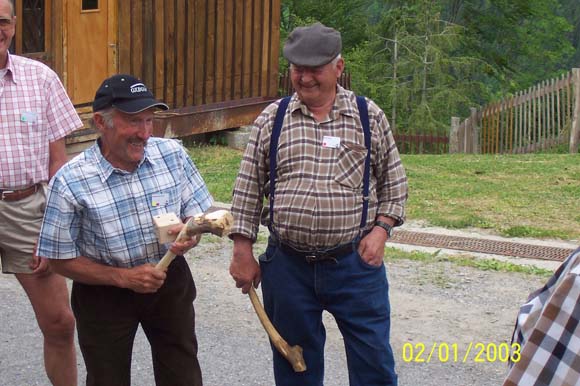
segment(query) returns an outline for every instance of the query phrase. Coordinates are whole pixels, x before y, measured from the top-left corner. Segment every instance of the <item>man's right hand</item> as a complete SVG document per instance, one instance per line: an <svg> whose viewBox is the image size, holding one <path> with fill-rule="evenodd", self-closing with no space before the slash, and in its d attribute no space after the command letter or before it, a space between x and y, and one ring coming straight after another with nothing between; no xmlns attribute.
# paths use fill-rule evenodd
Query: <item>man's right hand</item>
<svg viewBox="0 0 580 386"><path fill-rule="evenodd" d="M165 272L158 269L152 264L145 264L124 270L123 275L123 287L134 291L138 293L155 293L163 284L167 276Z"/></svg>
<svg viewBox="0 0 580 386"><path fill-rule="evenodd" d="M252 285L257 288L261 279L261 274L260 267L253 254L253 249L251 240L241 235L234 235L233 239L234 241L233 254L230 266L230 273L233 279L235 280L237 288L241 288L243 293L247 294Z"/></svg>

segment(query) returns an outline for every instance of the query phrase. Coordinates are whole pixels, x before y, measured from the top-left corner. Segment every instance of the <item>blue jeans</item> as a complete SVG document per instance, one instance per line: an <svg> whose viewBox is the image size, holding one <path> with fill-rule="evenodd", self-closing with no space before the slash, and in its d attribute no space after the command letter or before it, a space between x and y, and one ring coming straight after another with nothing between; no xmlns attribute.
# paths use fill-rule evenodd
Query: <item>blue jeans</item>
<svg viewBox="0 0 580 386"><path fill-rule="evenodd" d="M388 285L384 263L379 267L370 266L361 259L353 242L353 251L338 259L309 263L302 257L296 256L281 250L271 238L266 251L259 259L262 272L262 288L265 311L282 336L291 346L299 345L303 348L307 371L302 373L295 373L290 364L273 347L274 373L277 386L322 386L324 374L324 347L326 334L322 319L323 310L330 312L334 317L343 336L346 350L350 386L397 386L397 377L394 370L394 358L389 341L390 325L390 308L388 296Z"/></svg>

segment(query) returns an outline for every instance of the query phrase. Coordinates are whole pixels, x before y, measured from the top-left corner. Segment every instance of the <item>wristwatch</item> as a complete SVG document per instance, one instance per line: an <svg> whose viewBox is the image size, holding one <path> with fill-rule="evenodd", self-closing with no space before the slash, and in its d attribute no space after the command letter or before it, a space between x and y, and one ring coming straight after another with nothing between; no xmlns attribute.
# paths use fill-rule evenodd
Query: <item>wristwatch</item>
<svg viewBox="0 0 580 386"><path fill-rule="evenodd" d="M387 232L388 238L391 238L393 233L393 227L390 225L382 221L380 221L376 220L374 225L382 228Z"/></svg>

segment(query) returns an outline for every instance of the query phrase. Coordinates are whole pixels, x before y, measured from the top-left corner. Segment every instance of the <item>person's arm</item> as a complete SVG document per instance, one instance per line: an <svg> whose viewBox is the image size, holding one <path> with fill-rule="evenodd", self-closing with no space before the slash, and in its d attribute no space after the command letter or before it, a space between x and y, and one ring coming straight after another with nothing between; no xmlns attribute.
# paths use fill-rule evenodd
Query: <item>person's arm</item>
<svg viewBox="0 0 580 386"><path fill-rule="evenodd" d="M48 178L51 179L61 166L67 162L65 139L61 137L61 139L49 143L49 163L48 168L49 174ZM33 274L42 274L48 271L49 266L45 260L37 256L34 252L29 262L29 266ZM36 252L36 244L34 249Z"/></svg>
<svg viewBox="0 0 580 386"><path fill-rule="evenodd" d="M405 204L407 197L407 179L387 118L371 100L369 106L373 103L372 110L378 111L371 123L374 127L372 131L378 131L380 139L377 144L376 159L373 160L376 169L378 207L375 221L381 221L393 227L403 224L405 213ZM371 265L378 266L383 262L385 244L389 236L386 230L379 226L374 226L366 237L361 240L358 251L364 261Z"/></svg>
<svg viewBox="0 0 580 386"><path fill-rule="evenodd" d="M73 259L50 259L50 267L54 272L78 282L91 285L104 285L130 289L139 293L154 293L162 286L166 277L165 272L155 268L155 266L150 264L146 264L131 268L120 268L103 265L95 262L86 257L80 256Z"/></svg>
<svg viewBox="0 0 580 386"><path fill-rule="evenodd" d="M394 226L399 226L403 224L405 216L405 206L408 194L408 184L406 174L391 130L387 119L384 113L375 107L378 111L373 122L379 134L378 149L376 152L376 160L372 160L376 170L377 186L376 184L378 202L377 215L381 215L395 220ZM369 102L369 108L372 102Z"/></svg>
<svg viewBox="0 0 580 386"><path fill-rule="evenodd" d="M363 260L368 264L376 266L380 266L383 260L385 244L388 239L387 231L383 228L375 225L371 230L361 241L359 245L358 251ZM380 215L376 219L377 221L381 221L390 225L393 227L396 222L393 218Z"/></svg>
<svg viewBox="0 0 580 386"><path fill-rule="evenodd" d="M248 293L252 284L256 289L259 284L261 279L261 274L260 267L253 254L253 242L248 238L239 234L236 234L232 236L234 242L233 253L230 268L230 273L233 279L235 280L237 288L241 288L244 294Z"/></svg>
<svg viewBox="0 0 580 386"><path fill-rule="evenodd" d="M60 167L66 163L68 159L66 153L66 147L65 140L66 139L62 138L49 143L49 181L60 168Z"/></svg>

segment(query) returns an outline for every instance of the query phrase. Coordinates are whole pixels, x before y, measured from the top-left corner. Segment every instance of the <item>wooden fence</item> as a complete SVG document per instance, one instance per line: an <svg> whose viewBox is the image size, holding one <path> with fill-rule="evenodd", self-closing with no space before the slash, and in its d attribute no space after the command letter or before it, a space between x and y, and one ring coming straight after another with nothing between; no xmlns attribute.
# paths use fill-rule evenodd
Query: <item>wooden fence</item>
<svg viewBox="0 0 580 386"><path fill-rule="evenodd" d="M461 122L459 118L453 117L450 138L450 152L473 153L528 153L546 149L559 145L567 144L570 153L577 153L580 140L580 69L574 69L558 78L542 82L526 90L518 92L514 96L495 103L488 104L479 110L473 108L470 117Z"/></svg>

